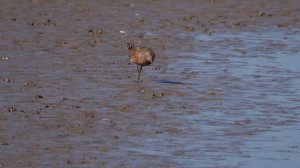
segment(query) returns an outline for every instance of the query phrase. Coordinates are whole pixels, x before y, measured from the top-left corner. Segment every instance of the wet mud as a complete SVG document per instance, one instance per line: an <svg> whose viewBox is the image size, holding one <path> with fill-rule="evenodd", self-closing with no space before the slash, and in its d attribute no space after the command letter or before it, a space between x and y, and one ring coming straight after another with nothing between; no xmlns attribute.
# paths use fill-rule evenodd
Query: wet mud
<svg viewBox="0 0 300 168"><path fill-rule="evenodd" d="M198 1L194 0L180 1L67 1L45 0L7 1L0 1L0 167L225 167L298 167L300 151L300 29L300 9L298 0L260 1L232 1L214 0ZM142 83L137 83L136 65L129 63L126 45L130 41L153 48L157 56L153 65L144 68L141 75Z"/></svg>

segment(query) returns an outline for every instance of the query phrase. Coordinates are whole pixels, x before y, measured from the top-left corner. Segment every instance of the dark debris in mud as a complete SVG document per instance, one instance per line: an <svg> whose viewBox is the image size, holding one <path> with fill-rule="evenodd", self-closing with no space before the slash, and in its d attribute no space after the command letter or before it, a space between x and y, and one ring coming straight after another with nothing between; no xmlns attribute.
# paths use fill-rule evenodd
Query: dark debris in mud
<svg viewBox="0 0 300 168"><path fill-rule="evenodd" d="M26 86L30 86L31 87L36 85L35 82L34 82L30 80L26 81L25 84Z"/></svg>
<svg viewBox="0 0 300 168"><path fill-rule="evenodd" d="M2 81L7 82L9 83L13 81L12 79L8 78L3 78Z"/></svg>
<svg viewBox="0 0 300 168"><path fill-rule="evenodd" d="M43 96L38 94L38 95L35 96L35 99L41 99L45 97Z"/></svg>
<svg viewBox="0 0 300 168"><path fill-rule="evenodd" d="M4 107L4 109L5 109L9 112L16 112L17 110L17 108L12 106L10 107Z"/></svg>

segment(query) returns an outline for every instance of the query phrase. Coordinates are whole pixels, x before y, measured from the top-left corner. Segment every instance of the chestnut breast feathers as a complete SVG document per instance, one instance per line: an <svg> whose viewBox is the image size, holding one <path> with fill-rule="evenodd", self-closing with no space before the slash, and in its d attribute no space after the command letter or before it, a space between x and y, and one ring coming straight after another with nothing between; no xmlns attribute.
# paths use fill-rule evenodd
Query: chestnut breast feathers
<svg viewBox="0 0 300 168"><path fill-rule="evenodd" d="M155 54L153 50L151 48L141 47L136 47L128 49L130 60L132 62L138 65L144 66L149 65L153 62L155 58Z"/></svg>

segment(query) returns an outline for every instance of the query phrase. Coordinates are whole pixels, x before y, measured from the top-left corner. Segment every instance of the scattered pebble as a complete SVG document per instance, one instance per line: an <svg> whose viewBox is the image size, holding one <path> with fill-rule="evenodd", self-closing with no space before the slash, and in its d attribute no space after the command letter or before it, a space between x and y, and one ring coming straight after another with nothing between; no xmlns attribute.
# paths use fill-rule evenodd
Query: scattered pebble
<svg viewBox="0 0 300 168"><path fill-rule="evenodd" d="M93 33L95 35L101 35L103 32L101 28L97 29L95 28L91 28L87 31L90 33Z"/></svg>
<svg viewBox="0 0 300 168"><path fill-rule="evenodd" d="M35 86L36 85L33 81L29 80L26 82L25 81L25 85L30 86Z"/></svg>
<svg viewBox="0 0 300 168"><path fill-rule="evenodd" d="M76 105L72 105L72 107L76 108L80 108L82 106Z"/></svg>
<svg viewBox="0 0 300 168"><path fill-rule="evenodd" d="M258 15L260 16L264 16L265 14L265 13L261 11L257 11Z"/></svg>
<svg viewBox="0 0 300 168"><path fill-rule="evenodd" d="M263 12L259 12L260 17L261 16L264 16L266 14Z"/></svg>
<svg viewBox="0 0 300 168"><path fill-rule="evenodd" d="M155 134L162 134L163 132L164 131L159 131L157 130L156 129Z"/></svg>
<svg viewBox="0 0 300 168"><path fill-rule="evenodd" d="M128 106L125 106L121 108L121 111L125 111L125 112L129 110Z"/></svg>
<svg viewBox="0 0 300 168"><path fill-rule="evenodd" d="M49 14L47 12L43 11L41 12L39 12L38 15L43 16L48 16ZM38 0L33 0L36 1Z"/></svg>
<svg viewBox="0 0 300 168"><path fill-rule="evenodd" d="M120 33L122 34L126 34L126 31L121 30Z"/></svg>
<svg viewBox="0 0 300 168"><path fill-rule="evenodd" d="M140 22L144 22L144 19L142 18L137 18L136 21Z"/></svg>
<svg viewBox="0 0 300 168"><path fill-rule="evenodd" d="M93 111L85 111L85 118L95 118L95 112Z"/></svg>
<svg viewBox="0 0 300 168"><path fill-rule="evenodd" d="M37 95L36 94L35 99L43 98L43 96L41 95Z"/></svg>
<svg viewBox="0 0 300 168"><path fill-rule="evenodd" d="M12 80L8 78L4 78L3 81L6 82L10 82L8 83L12 82Z"/></svg>
<svg viewBox="0 0 300 168"><path fill-rule="evenodd" d="M14 112L18 110L14 107L10 107L6 109L9 111L7 112Z"/></svg>
<svg viewBox="0 0 300 168"><path fill-rule="evenodd" d="M97 29L96 32L97 35L99 35L103 33L102 29Z"/></svg>
<svg viewBox="0 0 300 168"><path fill-rule="evenodd" d="M36 111L31 113L33 114L31 115L36 115L34 114L40 115L40 111Z"/></svg>
<svg viewBox="0 0 300 168"><path fill-rule="evenodd" d="M143 93L144 93L144 89L140 89L140 92Z"/></svg>
<svg viewBox="0 0 300 168"><path fill-rule="evenodd" d="M207 27L206 29L205 27L204 32L205 33L208 35L212 35L212 34Z"/></svg>
<svg viewBox="0 0 300 168"><path fill-rule="evenodd" d="M125 6L133 7L137 6L134 4L126 4Z"/></svg>
<svg viewBox="0 0 300 168"><path fill-rule="evenodd" d="M2 56L1 59L4 60L8 60L9 58L5 56Z"/></svg>
<svg viewBox="0 0 300 168"><path fill-rule="evenodd" d="M234 29L237 28L242 24L239 22L235 23L232 25L233 30Z"/></svg>
<svg viewBox="0 0 300 168"><path fill-rule="evenodd" d="M36 23L32 22L28 24L32 25L30 26L36 26Z"/></svg>
<svg viewBox="0 0 300 168"><path fill-rule="evenodd" d="M276 26L281 28L282 27L288 27L290 25L287 23L280 23L282 24L279 24Z"/></svg>

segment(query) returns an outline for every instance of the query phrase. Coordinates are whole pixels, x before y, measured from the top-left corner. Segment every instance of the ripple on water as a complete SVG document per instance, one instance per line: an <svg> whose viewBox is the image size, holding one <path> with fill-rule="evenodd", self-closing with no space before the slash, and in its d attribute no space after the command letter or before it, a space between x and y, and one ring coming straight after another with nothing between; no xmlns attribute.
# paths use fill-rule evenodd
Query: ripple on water
<svg viewBox="0 0 300 168"><path fill-rule="evenodd" d="M186 71L193 74L184 85L190 99L185 103L193 105L191 110L199 111L181 116L184 121L191 124L187 127L192 135L183 142L193 144L192 149L187 149L186 153L190 154L196 159L197 152L205 151L203 155L210 155L206 163L214 159L219 159L226 165L234 166L238 163L242 163L250 167L259 167L263 165L276 166L286 164L288 159L291 167L296 166L298 156L300 152L299 146L300 138L299 123L300 119L299 115L300 79L300 53L298 47L300 40L300 33L295 30L288 31L275 29L259 32L235 32L215 33L211 36L201 34L195 35L193 50L179 53L176 62L168 67L170 71L187 75ZM207 95L204 90L212 90L219 87L219 92L214 92L214 95ZM199 43L209 46L209 50L204 49ZM183 103L186 98L182 98Z"/></svg>

